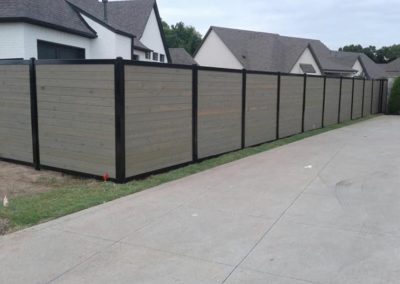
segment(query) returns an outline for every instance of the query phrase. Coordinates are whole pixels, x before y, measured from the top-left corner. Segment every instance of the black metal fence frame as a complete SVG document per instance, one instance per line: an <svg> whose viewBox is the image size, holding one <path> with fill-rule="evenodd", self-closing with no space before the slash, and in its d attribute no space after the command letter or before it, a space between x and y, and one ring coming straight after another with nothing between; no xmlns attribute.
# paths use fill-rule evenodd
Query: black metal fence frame
<svg viewBox="0 0 400 284"><path fill-rule="evenodd" d="M52 167L41 164L40 156L37 93L36 78L36 65L76 65L83 64L87 65L100 64L114 64L115 97L115 154L116 178L111 180L117 183L125 183L135 179L140 179L148 176L167 171L229 153L228 152L201 159L198 158L198 71L210 71L234 73L242 73L242 78L241 137L241 149L246 148L246 104L247 74L272 75L277 76L277 94L276 129L276 139L271 141L266 141L256 145L248 146L252 147L274 141L282 138L279 133L280 121L280 112L281 76L304 77L302 109L302 128L301 133L305 132L305 118L307 94L307 77L324 78L323 97L323 103L321 116L322 128L326 127L325 126L326 83L328 76L309 75L274 72L207 67L195 65L190 66L186 65L156 63L125 60L121 58L102 60L36 60L33 58L30 60L4 60L0 61L0 65L29 65L30 85L30 102L32 137L33 161L32 163L20 161L12 159L0 157L0 160L34 167L36 170L45 169L88 178L102 179L103 177L91 174ZM192 161L180 165L176 165L166 168L160 169L131 177L126 177L125 128L125 66L132 66L130 65L164 68L172 68L192 70ZM365 97L365 79L340 77L333 78L340 78L338 113L338 123L340 123L343 80L352 80L351 120L353 120L354 96L354 82L357 80L363 80L363 91L362 110L361 117L364 117ZM378 113L383 113L383 105L384 83L387 79L380 79L376 80L372 80L370 110L371 115L373 112L374 90L375 83L379 82L379 98Z"/></svg>

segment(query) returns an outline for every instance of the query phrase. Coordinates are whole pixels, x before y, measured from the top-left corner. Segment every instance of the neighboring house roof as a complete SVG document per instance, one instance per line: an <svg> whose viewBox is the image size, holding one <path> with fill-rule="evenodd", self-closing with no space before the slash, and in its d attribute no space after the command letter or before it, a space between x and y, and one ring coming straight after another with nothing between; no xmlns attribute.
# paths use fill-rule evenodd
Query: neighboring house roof
<svg viewBox="0 0 400 284"><path fill-rule="evenodd" d="M87 25L65 0L0 0L0 22L27 22L35 24L44 25L53 28L87 37L96 38L96 33L91 29Z"/></svg>
<svg viewBox="0 0 400 284"><path fill-rule="evenodd" d="M297 61L307 48L312 52L321 70L337 70L349 72L353 72L352 68L340 65L329 59L329 54L330 50L319 40L281 36L276 34L235 29L216 27L211 27L203 41L205 41L209 33L213 30L231 51L244 68L251 70L276 71L289 73Z"/></svg>
<svg viewBox="0 0 400 284"><path fill-rule="evenodd" d="M365 69L366 75L370 78L380 78L385 77L385 73L383 69L366 55L359 53L352 53L332 51L324 44L320 40L301 38L282 36L278 34L260 32L217 27L212 26L203 40L203 44L212 30L215 32L245 69L254 70L282 72L289 73L306 49L309 48L320 69L325 73L336 73L340 74L347 73L356 73L353 67L358 58ZM309 67L305 67L307 70L312 71Z"/></svg>
<svg viewBox="0 0 400 284"><path fill-rule="evenodd" d="M386 72L388 77L395 77L400 76L400 58L397 59L387 64L381 64L382 68L384 68Z"/></svg>
<svg viewBox="0 0 400 284"><path fill-rule="evenodd" d="M27 22L40 25L92 38L97 36L96 32L86 23L79 13L84 14L92 19L116 32L127 36L136 37L135 42L135 48L147 50L152 50L140 42L140 41L151 13L154 8L165 48L167 49L158 8L155 0L143 0L111 1L107 3L107 22L105 22L104 15L104 4L98 0L0 0L0 22ZM166 52L169 59L168 49Z"/></svg>
<svg viewBox="0 0 400 284"><path fill-rule="evenodd" d="M335 51L331 51L331 58L336 61L348 67L353 67L357 60L359 60L363 68L365 73L368 78L374 78L376 79L385 77L385 71L380 65L376 63L366 55L362 53L351 52Z"/></svg>
<svg viewBox="0 0 400 284"><path fill-rule="evenodd" d="M193 65L198 63L196 63L196 62L190 54L183 48L170 48L169 51L171 56L171 60L173 64Z"/></svg>

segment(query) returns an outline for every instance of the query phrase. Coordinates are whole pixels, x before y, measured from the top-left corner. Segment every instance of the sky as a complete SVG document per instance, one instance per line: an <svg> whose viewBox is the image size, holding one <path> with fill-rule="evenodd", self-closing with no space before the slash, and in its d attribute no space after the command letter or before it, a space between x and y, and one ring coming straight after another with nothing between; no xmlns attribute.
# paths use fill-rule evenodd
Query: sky
<svg viewBox="0 0 400 284"><path fill-rule="evenodd" d="M276 0L202 0L198 1L182 0L157 0L161 16L167 23L172 24L182 21L187 25L193 25L203 36L211 25L267 32L290 36L319 39L333 50L348 44L360 44L364 46L374 45L378 48L395 44L400 44L400 37L395 37L400 27L400 0Z"/></svg>

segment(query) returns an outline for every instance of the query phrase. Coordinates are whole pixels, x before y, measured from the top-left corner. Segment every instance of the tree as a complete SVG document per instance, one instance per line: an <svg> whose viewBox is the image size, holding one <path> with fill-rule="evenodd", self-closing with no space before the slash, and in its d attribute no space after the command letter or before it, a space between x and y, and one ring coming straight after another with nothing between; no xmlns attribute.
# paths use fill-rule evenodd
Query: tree
<svg viewBox="0 0 400 284"><path fill-rule="evenodd" d="M363 53L367 55L370 58L375 61L377 61L377 51L375 46L371 46L364 48L360 45L347 45L349 46L344 46L344 47L339 49L339 51L352 52Z"/></svg>
<svg viewBox="0 0 400 284"><path fill-rule="evenodd" d="M394 83L392 88L391 95L389 101L389 110L390 114L400 114L400 78L397 78Z"/></svg>
<svg viewBox="0 0 400 284"><path fill-rule="evenodd" d="M356 45L352 44L352 45L345 46L339 49L339 51L356 52L365 54L377 63L385 63L389 62L398 58L400 58L400 44L394 45L387 47L383 47L380 49L378 49L374 46L370 46L365 48L360 45Z"/></svg>
<svg viewBox="0 0 400 284"><path fill-rule="evenodd" d="M400 44L396 44L398 45L393 45L389 47L383 47L381 50L382 54L387 61L392 61L400 57Z"/></svg>
<svg viewBox="0 0 400 284"><path fill-rule="evenodd" d="M163 21L162 23L168 47L171 48L183 48L189 53L193 56L194 53L200 45L202 40L201 34L192 26L187 26L182 22L180 22L175 25L171 25L171 26L167 23Z"/></svg>

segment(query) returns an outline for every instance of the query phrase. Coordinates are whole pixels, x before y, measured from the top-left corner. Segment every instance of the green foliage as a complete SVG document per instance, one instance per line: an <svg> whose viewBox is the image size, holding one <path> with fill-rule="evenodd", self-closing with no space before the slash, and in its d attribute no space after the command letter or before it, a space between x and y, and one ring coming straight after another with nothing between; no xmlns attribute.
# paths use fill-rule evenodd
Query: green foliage
<svg viewBox="0 0 400 284"><path fill-rule="evenodd" d="M365 47L365 48L361 45L356 45L352 44L352 45L345 46L339 49L339 51L353 52L364 53L374 61L377 63L385 63L389 62L398 58L400 58L400 44L394 45L387 47L383 47L380 49L378 49L374 46Z"/></svg>
<svg viewBox="0 0 400 284"><path fill-rule="evenodd" d="M391 114L395 114L400 115L400 77L396 79L393 85L390 97L389 104L389 111Z"/></svg>
<svg viewBox="0 0 400 284"><path fill-rule="evenodd" d="M163 21L163 27L168 47L171 48L184 48L189 54L193 55L194 53L200 45L202 40L201 34L192 26L187 26L182 22L180 22L175 25L169 25Z"/></svg>

